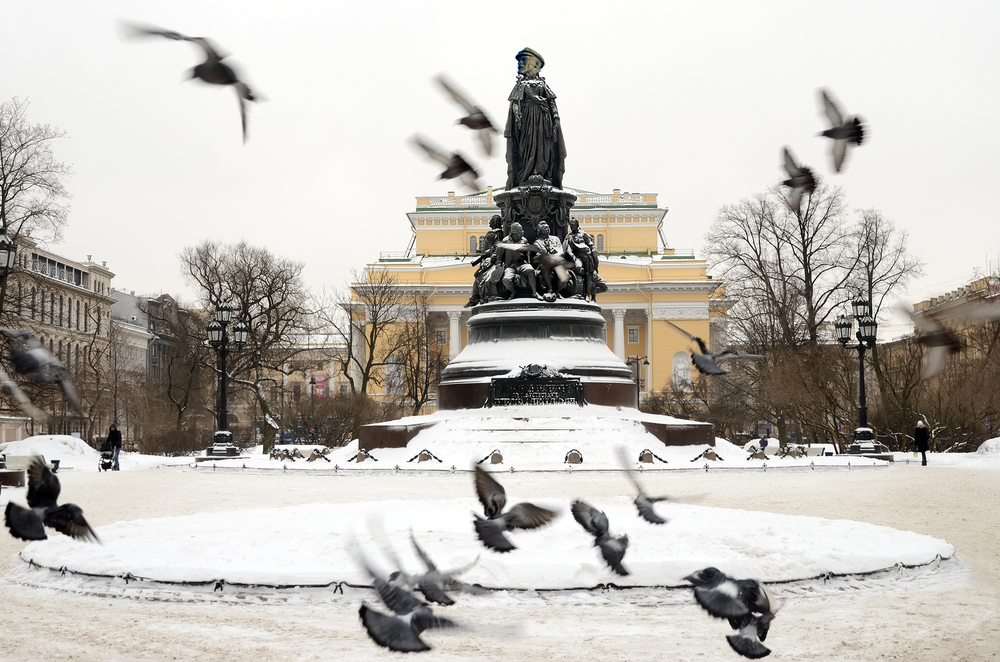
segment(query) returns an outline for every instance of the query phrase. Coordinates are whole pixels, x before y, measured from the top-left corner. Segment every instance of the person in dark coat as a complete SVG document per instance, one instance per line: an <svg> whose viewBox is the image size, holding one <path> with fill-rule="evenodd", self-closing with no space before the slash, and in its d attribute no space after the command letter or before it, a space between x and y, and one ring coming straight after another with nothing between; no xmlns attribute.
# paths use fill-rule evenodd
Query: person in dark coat
<svg viewBox="0 0 1000 662"><path fill-rule="evenodd" d="M119 456L122 446L122 436L116 425L112 424L106 441L110 445L114 452L114 461L113 470L117 471L120 470L119 463Z"/></svg>
<svg viewBox="0 0 1000 662"><path fill-rule="evenodd" d="M929 449L929 431L925 422L921 420L916 424L914 432L914 440L917 450L922 454L922 466L927 466L927 461L926 454Z"/></svg>

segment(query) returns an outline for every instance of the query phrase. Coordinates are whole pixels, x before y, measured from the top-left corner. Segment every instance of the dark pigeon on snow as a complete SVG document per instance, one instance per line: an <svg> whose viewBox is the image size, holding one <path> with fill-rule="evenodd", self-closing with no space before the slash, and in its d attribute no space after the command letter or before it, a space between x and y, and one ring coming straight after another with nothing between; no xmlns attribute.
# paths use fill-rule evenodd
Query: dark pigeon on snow
<svg viewBox="0 0 1000 662"><path fill-rule="evenodd" d="M484 509L486 520L475 514L474 525L479 539L489 548L499 552L507 552L517 549L504 534L515 529L534 529L549 523L556 516L555 512L527 502L518 503L505 511L506 503L505 489L487 472L476 464L474 468L477 495Z"/></svg>
<svg viewBox="0 0 1000 662"><path fill-rule="evenodd" d="M849 144L861 145L863 141L865 132L864 126L860 118L856 116L845 119L839 109L826 90L821 90L821 98L825 114L830 122L831 128L824 131L819 135L833 139L833 156L835 171L841 172Z"/></svg>
<svg viewBox="0 0 1000 662"><path fill-rule="evenodd" d="M195 66L191 71L191 78L196 78L206 83L216 85L232 86L236 93L240 111L243 136L243 141L246 142L247 134L246 101L257 101L256 97L247 85L239 79L233 68L224 62L226 55L221 54L208 39L201 37L190 37L174 31L151 27L143 27L132 25L123 25L128 36L134 37L151 36L157 36L179 41L187 41L193 43L201 48L205 55L205 61Z"/></svg>
<svg viewBox="0 0 1000 662"><path fill-rule="evenodd" d="M581 500L574 500L571 505L572 514L578 523L595 538L594 546L598 546L606 563L613 571L622 576L626 576L630 574L626 568L621 564L629 543L627 535L615 537L610 535L608 518L604 512Z"/></svg>
<svg viewBox="0 0 1000 662"><path fill-rule="evenodd" d="M618 447L616 451L619 461L625 472L628 478L633 485L637 493L634 503L641 517L647 521L654 524L664 524L668 521L657 514L653 508L654 503L668 500L667 496L652 497L648 496L634 475L634 470L629 464L624 448Z"/></svg>
<svg viewBox="0 0 1000 662"><path fill-rule="evenodd" d="M718 364L718 362L735 358L755 360L760 360L766 358L761 355L745 354L732 349L726 349L717 353L710 352L701 338L694 335L683 329L672 322L665 321L698 345L699 352L691 352L692 362L702 374L712 375L727 374Z"/></svg>
<svg viewBox="0 0 1000 662"><path fill-rule="evenodd" d="M783 151L785 169L788 174L789 178L781 183L790 188L788 200L789 207L795 212L799 213L803 194L814 192L816 181L811 169L796 162L789 149L785 147Z"/></svg>
<svg viewBox="0 0 1000 662"><path fill-rule="evenodd" d="M64 534L80 540L100 542L99 538L87 522L80 507L71 503L58 505L58 499L61 489L60 481L44 463L41 458L36 456L32 460L28 467L28 482L27 501L29 508L24 508L8 501L5 512L5 524L15 538L30 541L48 539L44 527L50 527Z"/></svg>
<svg viewBox="0 0 1000 662"><path fill-rule="evenodd" d="M35 338L25 331L17 329L0 329L0 333L6 335L8 348L15 371L40 384L58 383L68 404L81 416L86 416L70 377L68 368Z"/></svg>
<svg viewBox="0 0 1000 662"><path fill-rule="evenodd" d="M769 655L771 651L761 643L765 640L779 605L772 593L763 583L753 579L733 579L714 567L709 567L691 574L684 579L693 585L696 601L713 617L727 619L737 634L727 636L728 643L738 654L751 659L758 659Z"/></svg>
<svg viewBox="0 0 1000 662"><path fill-rule="evenodd" d="M359 611L360 618L370 638L378 645L396 652L420 652L430 650L430 646L419 637L421 633L429 629L461 628L459 624L448 619L436 616L429 605L401 586L388 582L376 573L360 555L358 559L373 581L373 587L382 601L393 613L385 614L373 609L366 604L362 604Z"/></svg>

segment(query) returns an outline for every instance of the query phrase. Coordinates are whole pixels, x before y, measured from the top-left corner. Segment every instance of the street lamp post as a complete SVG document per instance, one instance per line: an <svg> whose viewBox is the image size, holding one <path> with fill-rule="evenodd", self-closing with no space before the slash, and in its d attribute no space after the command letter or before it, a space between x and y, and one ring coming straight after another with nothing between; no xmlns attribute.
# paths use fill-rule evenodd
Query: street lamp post
<svg viewBox="0 0 1000 662"><path fill-rule="evenodd" d="M634 355L627 358L626 365L635 366L635 374L636 394L637 398L636 403L636 407L639 408L640 398L641 370L641 366L649 366L648 356L641 356Z"/></svg>
<svg viewBox="0 0 1000 662"><path fill-rule="evenodd" d="M0 312L2 312L6 295L7 277L13 270L16 262L16 243L7 236L6 231L6 226L0 229Z"/></svg>
<svg viewBox="0 0 1000 662"><path fill-rule="evenodd" d="M873 431L868 427L865 382L864 356L867 349L874 347L877 333L877 323L871 314L871 306L869 301L859 293L852 302L853 316L858 322L858 329L855 334L859 344L855 346L859 355L859 426L854 432L854 443L873 441ZM837 339L844 347L848 346L854 324L842 314L838 318L834 325Z"/></svg>
<svg viewBox="0 0 1000 662"><path fill-rule="evenodd" d="M230 339L227 329L231 322L234 306L227 301L219 305L216 311L215 318L207 327L207 332L209 343L216 351L218 357L220 376L218 413L218 427L214 437L215 443L226 443L231 441L231 434L228 428L227 392L228 384L228 376L226 362ZM237 349L242 348L246 342L250 331L247 326L240 322L233 324L232 339Z"/></svg>

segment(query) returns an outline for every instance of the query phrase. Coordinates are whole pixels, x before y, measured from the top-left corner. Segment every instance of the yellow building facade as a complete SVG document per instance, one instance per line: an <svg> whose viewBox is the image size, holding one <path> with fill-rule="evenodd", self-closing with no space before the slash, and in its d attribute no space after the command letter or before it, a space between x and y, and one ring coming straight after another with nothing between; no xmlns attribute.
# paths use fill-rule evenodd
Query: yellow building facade
<svg viewBox="0 0 1000 662"><path fill-rule="evenodd" d="M566 188L578 197L571 214L579 220L581 229L592 235L601 260L599 272L609 289L596 297L606 322L608 347L624 361L639 356L641 393L684 391L692 378L689 351L695 346L667 322L673 322L716 348L725 344L728 303L722 281L710 277L705 260L696 258L693 251L668 247L663 231L667 209L658 205L657 194L620 192L600 193ZM420 196L407 216L413 235L408 252L381 254L378 261L366 265L366 271L386 270L402 287L428 297L435 342L446 347L448 356L453 359L467 343L468 300L471 294L475 264L492 216L500 212L493 199L494 188L475 195Z"/></svg>

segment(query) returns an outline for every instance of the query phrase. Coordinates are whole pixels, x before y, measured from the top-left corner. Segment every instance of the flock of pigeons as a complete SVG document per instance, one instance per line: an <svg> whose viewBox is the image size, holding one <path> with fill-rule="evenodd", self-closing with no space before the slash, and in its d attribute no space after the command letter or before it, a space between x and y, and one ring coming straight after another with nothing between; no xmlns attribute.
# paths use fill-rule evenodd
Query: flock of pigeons
<svg viewBox="0 0 1000 662"><path fill-rule="evenodd" d="M463 583L456 578L479 562L448 572L441 572L418 543L411 531L411 541L426 570L418 575L406 574L394 553L388 552L397 570L383 577L361 553L355 553L358 561L372 579L374 589L391 614L383 613L364 603L359 611L361 621L370 638L378 645L397 652L430 651L430 647L420 636L425 630L463 628L461 624L435 614L430 604L451 605L455 603L448 591L477 592L478 586ZM696 601L713 617L728 620L736 634L727 636L728 643L740 655L753 659L766 657L771 651L763 645L779 604L768 588L757 580L731 578L712 566L684 577L693 587ZM492 475L477 465L474 469L475 489L485 517L474 514L473 525L479 539L487 549L506 554L517 549L506 534L515 530L529 530L545 526L557 516L556 512L528 502L520 502L508 507L505 489ZM606 565L619 576L630 575L623 562L629 543L628 535L612 535L607 514L578 498L569 505L573 517L593 539ZM662 525L668 521L655 511L654 504L668 498L649 496L641 486L622 449L618 449L619 459L637 494L634 500L639 516L648 523ZM416 596L418 590L427 601Z"/></svg>
<svg viewBox="0 0 1000 662"><path fill-rule="evenodd" d="M378 645L397 652L417 652L431 649L419 636L427 629L463 627L454 621L435 615L428 601L445 607L455 603L449 592L481 593L486 590L463 582L457 578L478 563L478 558L466 566L449 571L441 571L410 532L411 542L425 569L417 574L406 573L395 552L387 551L397 570L384 576L355 548L355 558L372 579L374 590L392 614L385 614L363 603L359 611L360 619L370 638ZM697 571L684 579L692 584L696 600L712 617L728 619L737 634L726 637L732 648L741 655L754 659L768 655L771 651L762 644L779 605L768 589L755 579L731 579L713 566ZM8 501L5 511L5 524L14 538L28 541L47 540L46 527L80 540L100 543L100 539L87 522L80 507L71 503L59 505L60 481L40 457L34 457L28 468L27 508ZM558 515L555 511L527 502L520 502L508 507L505 488L489 473L475 464L475 486L485 517L474 514L474 530L485 547L498 553L508 553L517 549L506 534L511 531L536 529L549 523ZM593 539L605 563L616 574L626 577L629 573L623 562L629 543L628 535L612 535L606 513L578 498L569 506L574 518ZM618 448L619 459L637 495L634 500L639 516L650 524L663 525L668 521L656 512L654 504L668 499L664 496L653 497L646 493L629 464L623 449ZM418 591L427 601L414 595Z"/></svg>

